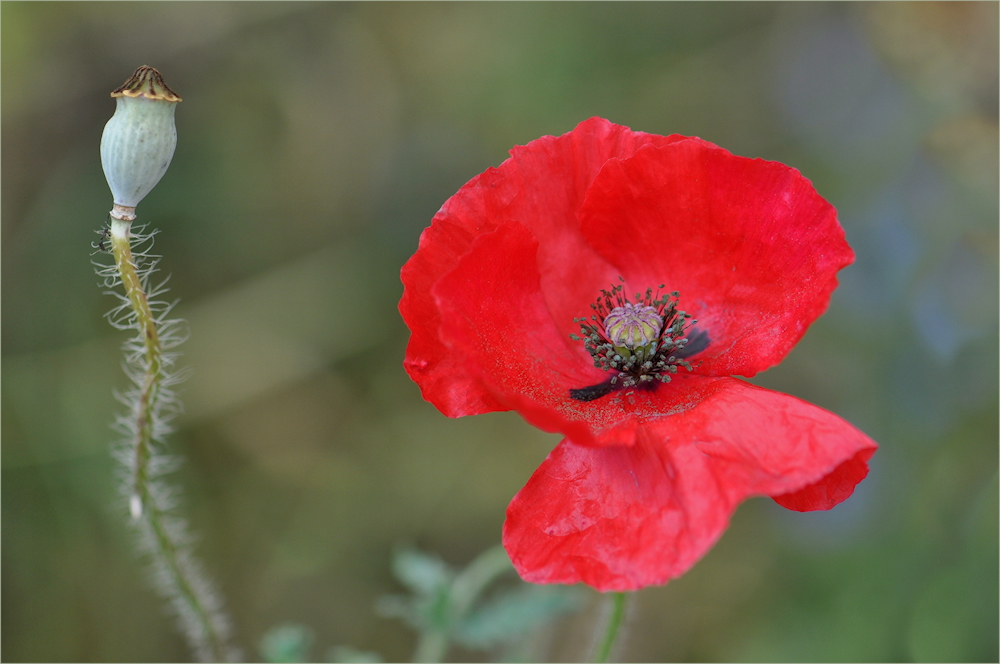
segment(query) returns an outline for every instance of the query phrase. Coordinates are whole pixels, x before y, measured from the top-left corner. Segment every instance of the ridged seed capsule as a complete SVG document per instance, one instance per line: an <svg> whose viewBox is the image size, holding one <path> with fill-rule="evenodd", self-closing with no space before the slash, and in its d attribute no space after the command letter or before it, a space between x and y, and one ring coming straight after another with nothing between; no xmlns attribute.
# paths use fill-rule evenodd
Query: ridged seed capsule
<svg viewBox="0 0 1000 664"><path fill-rule="evenodd" d="M135 218L134 209L165 174L173 155L177 140L174 118L176 105L182 99L168 87L157 69L141 65L123 85L110 94L117 100L116 111L105 127L101 142L102 165L115 202L112 216L129 222Z"/></svg>

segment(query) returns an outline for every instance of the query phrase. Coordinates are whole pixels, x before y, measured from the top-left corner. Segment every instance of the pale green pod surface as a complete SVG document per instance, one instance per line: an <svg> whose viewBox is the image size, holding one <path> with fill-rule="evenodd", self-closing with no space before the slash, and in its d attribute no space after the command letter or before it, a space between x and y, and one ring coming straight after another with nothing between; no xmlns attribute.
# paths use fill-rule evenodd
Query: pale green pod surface
<svg viewBox="0 0 1000 664"><path fill-rule="evenodd" d="M117 99L117 109L105 127L101 142L102 165L116 205L134 208L152 189L166 172L172 158L177 140L174 116L177 103L182 99L168 87L156 69L142 65L120 88L110 94Z"/></svg>

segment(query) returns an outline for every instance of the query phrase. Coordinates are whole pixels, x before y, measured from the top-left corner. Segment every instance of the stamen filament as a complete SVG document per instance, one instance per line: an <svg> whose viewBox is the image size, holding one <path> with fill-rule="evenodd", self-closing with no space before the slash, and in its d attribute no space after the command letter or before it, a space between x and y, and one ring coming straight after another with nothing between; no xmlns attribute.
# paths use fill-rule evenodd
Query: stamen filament
<svg viewBox="0 0 1000 664"><path fill-rule="evenodd" d="M674 292L661 296L662 283L655 292L650 286L644 293L636 293L634 304L624 294L624 284L616 284L609 290L600 290L601 294L591 306L595 313L589 319L579 318L574 319L581 327L582 336L569 335L575 340L584 342L584 347L593 358L595 367L614 374L607 382L570 391L570 397L582 401L590 401L616 390L639 386L653 387L656 381L667 383L680 365L691 371L691 365L683 358L701 351L707 346L707 334L699 330L699 347L684 354L684 349L689 340L685 334L695 322L686 312L678 310L679 293Z"/></svg>

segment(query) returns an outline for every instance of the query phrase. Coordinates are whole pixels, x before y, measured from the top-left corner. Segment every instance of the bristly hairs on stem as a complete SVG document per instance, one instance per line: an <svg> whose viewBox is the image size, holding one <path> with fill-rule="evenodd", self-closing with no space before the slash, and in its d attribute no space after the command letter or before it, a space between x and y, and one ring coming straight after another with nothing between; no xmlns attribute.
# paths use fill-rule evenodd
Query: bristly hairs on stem
<svg viewBox="0 0 1000 664"><path fill-rule="evenodd" d="M94 261L106 292L119 302L106 316L113 328L135 332L135 336L123 344L123 367L133 386L116 396L127 410L117 415L113 427L122 437L112 450L119 465L120 490L138 535L139 549L151 562L155 588L167 599L195 656L202 661L235 661L241 654L230 644L230 623L223 611L221 597L193 553L193 539L186 521L178 513L178 490L167 483L164 476L178 468L179 458L166 452L166 438L181 406L173 387L184 379L188 372L176 370L177 348L188 336L185 321L170 316L176 302L165 302L167 278L151 286L160 258L151 253L155 231L147 232L143 226L133 228L136 205L164 175L176 145L174 110L179 99L154 68L140 67L124 85L113 92L118 108L104 130L101 146L102 164L116 202L96 248L100 254L113 256L113 264Z"/></svg>

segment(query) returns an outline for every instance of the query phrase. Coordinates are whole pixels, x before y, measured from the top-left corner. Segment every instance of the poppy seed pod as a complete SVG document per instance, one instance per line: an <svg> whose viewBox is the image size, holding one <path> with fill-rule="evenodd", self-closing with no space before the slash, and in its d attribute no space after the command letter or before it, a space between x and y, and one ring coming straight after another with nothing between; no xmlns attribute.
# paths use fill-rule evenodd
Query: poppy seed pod
<svg viewBox="0 0 1000 664"><path fill-rule="evenodd" d="M106 178L114 197L115 208L112 215L125 220L134 220L134 208L151 190L166 172L174 152L177 138L174 120L176 105L182 99L168 87L157 69L141 65L123 85L110 94L117 99L116 111L105 127L101 142L102 163Z"/></svg>

